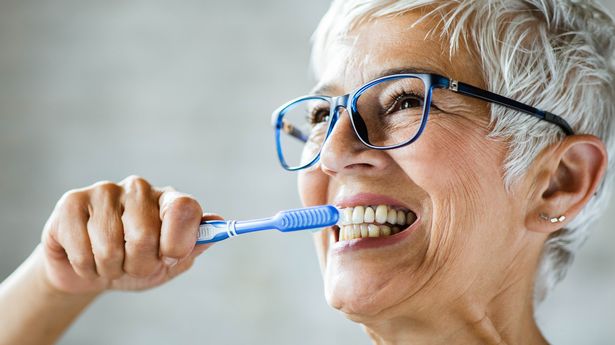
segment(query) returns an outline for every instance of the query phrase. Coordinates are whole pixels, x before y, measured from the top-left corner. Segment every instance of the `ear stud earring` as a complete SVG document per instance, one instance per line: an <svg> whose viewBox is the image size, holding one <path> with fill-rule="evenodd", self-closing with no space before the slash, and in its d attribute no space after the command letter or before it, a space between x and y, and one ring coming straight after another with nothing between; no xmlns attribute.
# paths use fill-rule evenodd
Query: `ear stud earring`
<svg viewBox="0 0 615 345"><path fill-rule="evenodd" d="M547 215L543 213L542 213L539 215L541 219L548 221L552 223L560 223L566 220L566 218L564 215L557 217L552 217L552 218Z"/></svg>

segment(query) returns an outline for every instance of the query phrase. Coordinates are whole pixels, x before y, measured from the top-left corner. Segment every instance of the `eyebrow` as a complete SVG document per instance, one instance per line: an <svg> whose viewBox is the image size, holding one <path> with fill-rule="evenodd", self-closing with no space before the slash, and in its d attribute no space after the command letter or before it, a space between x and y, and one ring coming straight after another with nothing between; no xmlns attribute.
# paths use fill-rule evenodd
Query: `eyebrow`
<svg viewBox="0 0 615 345"><path fill-rule="evenodd" d="M373 80L386 76L397 74L435 74L444 75L441 71L432 68L426 67L397 67L380 71L370 76L369 80L366 83ZM310 91L310 95L332 95L334 90L337 88L332 84L325 84L321 85L318 85Z"/></svg>

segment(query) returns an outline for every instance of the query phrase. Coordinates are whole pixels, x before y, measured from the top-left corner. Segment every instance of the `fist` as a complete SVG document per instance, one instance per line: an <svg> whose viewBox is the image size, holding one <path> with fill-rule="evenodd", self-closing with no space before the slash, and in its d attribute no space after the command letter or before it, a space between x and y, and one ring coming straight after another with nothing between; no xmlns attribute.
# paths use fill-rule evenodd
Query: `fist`
<svg viewBox="0 0 615 345"><path fill-rule="evenodd" d="M119 183L100 182L86 188L69 191L60 199L46 224L42 235L44 271L53 287L65 292L74 294L100 292L107 289L128 290L142 290L159 285L190 268L195 258L211 245L195 245L199 226L202 219L222 219L214 215L203 216L202 208L194 198L169 188L162 189L153 187L143 178L131 176Z"/></svg>

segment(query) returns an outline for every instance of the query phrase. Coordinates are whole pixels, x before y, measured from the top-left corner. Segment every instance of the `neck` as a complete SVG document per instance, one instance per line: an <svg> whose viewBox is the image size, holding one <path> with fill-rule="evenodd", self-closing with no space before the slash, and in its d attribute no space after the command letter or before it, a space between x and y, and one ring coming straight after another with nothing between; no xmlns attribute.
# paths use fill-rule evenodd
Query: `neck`
<svg viewBox="0 0 615 345"><path fill-rule="evenodd" d="M481 298L465 296L457 300L458 303L441 308L435 308L424 314L413 313L409 316L394 317L389 319L363 322L366 331L375 344L410 344L414 345L427 344L445 344L449 345L462 344L505 344L509 345L520 344L549 344L542 335L535 322L533 312L532 288L531 283L518 282L504 287L488 301L484 302Z"/></svg>

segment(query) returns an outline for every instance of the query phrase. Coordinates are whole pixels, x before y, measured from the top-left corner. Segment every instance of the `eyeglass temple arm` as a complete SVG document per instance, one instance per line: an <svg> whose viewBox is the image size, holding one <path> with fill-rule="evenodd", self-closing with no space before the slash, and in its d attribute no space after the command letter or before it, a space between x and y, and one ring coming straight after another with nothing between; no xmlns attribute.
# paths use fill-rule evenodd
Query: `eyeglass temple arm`
<svg viewBox="0 0 615 345"><path fill-rule="evenodd" d="M283 119L282 121L281 130L299 140L305 144L308 140L308 136L300 130L298 129L290 123Z"/></svg>
<svg viewBox="0 0 615 345"><path fill-rule="evenodd" d="M574 135L574 132L569 124L561 117L551 113L530 106L525 104L503 96L451 79L441 77L438 84L441 84L446 88L454 92L463 94L468 96L504 106L527 114L541 119L554 124L560 127L566 135Z"/></svg>

